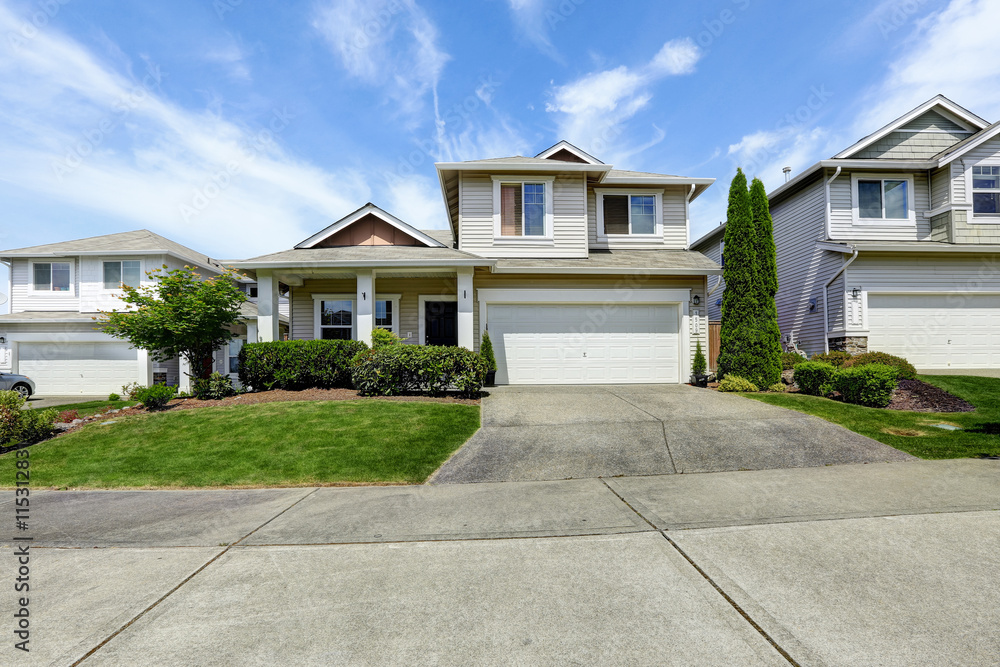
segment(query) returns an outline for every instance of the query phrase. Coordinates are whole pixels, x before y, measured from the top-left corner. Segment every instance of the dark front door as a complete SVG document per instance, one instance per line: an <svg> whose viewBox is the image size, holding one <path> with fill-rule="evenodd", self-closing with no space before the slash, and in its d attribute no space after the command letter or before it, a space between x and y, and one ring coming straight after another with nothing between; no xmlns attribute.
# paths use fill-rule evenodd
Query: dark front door
<svg viewBox="0 0 1000 667"><path fill-rule="evenodd" d="M425 302L425 345L457 346L457 302Z"/></svg>

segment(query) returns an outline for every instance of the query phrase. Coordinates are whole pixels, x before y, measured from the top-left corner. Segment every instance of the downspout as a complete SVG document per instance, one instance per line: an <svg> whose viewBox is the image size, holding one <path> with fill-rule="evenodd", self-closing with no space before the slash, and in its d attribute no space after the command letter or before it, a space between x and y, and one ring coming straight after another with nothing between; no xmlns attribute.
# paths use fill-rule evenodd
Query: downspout
<svg viewBox="0 0 1000 667"><path fill-rule="evenodd" d="M859 252L857 246L851 245L853 252L851 257L824 286L823 302L824 322L824 346L825 352L829 353L829 322L828 299L828 290L831 284L838 279L858 256Z"/></svg>
<svg viewBox="0 0 1000 667"><path fill-rule="evenodd" d="M840 175L842 171L842 167L838 166L833 176L826 181L825 188L826 207L825 214L825 223L826 239L828 240L832 239L831 230L832 204L830 194L830 186Z"/></svg>
<svg viewBox="0 0 1000 667"><path fill-rule="evenodd" d="M0 258L0 263L7 267L8 271L7 298L8 308L7 312L11 314L13 305L12 303L13 287L13 259ZM1 306L4 302L0 302Z"/></svg>

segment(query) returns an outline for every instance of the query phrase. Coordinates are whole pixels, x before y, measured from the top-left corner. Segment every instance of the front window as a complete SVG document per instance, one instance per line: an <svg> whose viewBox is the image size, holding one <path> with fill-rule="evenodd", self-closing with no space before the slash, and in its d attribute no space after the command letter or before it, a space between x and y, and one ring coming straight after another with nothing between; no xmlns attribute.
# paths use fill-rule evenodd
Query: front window
<svg viewBox="0 0 1000 667"><path fill-rule="evenodd" d="M909 184L907 180L885 179L878 180L858 180L857 184L858 194L858 217L863 220L905 220L909 218L909 201L908 194Z"/></svg>
<svg viewBox="0 0 1000 667"><path fill-rule="evenodd" d="M320 320L321 338L325 340L351 340L353 327L353 303L349 300L333 300L329 301L323 300L320 304Z"/></svg>
<svg viewBox="0 0 1000 667"><path fill-rule="evenodd" d="M656 198L652 195L605 195L603 197L603 209L604 231L606 235L655 235L656 223L655 206Z"/></svg>
<svg viewBox="0 0 1000 667"><path fill-rule="evenodd" d="M141 265L139 261L133 260L125 261L105 261L103 264L103 275L104 289L109 290L117 289L124 285L130 287L138 287L141 280Z"/></svg>
<svg viewBox="0 0 1000 667"><path fill-rule="evenodd" d="M228 345L229 371L230 374L237 374L239 367L238 355L244 344L244 339L235 338L230 340Z"/></svg>
<svg viewBox="0 0 1000 667"><path fill-rule="evenodd" d="M375 327L385 329L391 331L395 331L395 315L393 311L393 302L390 300L375 300Z"/></svg>
<svg viewBox="0 0 1000 667"><path fill-rule="evenodd" d="M1000 216L1000 166L974 166L973 171L973 215L992 216Z"/></svg>
<svg viewBox="0 0 1000 667"><path fill-rule="evenodd" d="M71 275L70 263L65 262L53 262L49 263L33 263L33 282L34 290L39 291L66 292L70 291Z"/></svg>
<svg viewBox="0 0 1000 667"><path fill-rule="evenodd" d="M545 214L546 208L544 183L502 183L500 187L500 228L501 236L521 237L545 236Z"/></svg>

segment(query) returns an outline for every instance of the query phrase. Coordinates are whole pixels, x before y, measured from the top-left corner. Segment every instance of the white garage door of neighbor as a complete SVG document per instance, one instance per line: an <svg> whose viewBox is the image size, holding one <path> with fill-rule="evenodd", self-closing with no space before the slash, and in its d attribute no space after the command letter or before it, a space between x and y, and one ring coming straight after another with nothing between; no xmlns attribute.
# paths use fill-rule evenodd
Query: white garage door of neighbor
<svg viewBox="0 0 1000 667"><path fill-rule="evenodd" d="M919 369L961 369L1000 368L1000 295L965 295L929 294L911 295L889 294L883 295L869 294L868 299L869 336L868 345L870 350L881 351L904 357Z"/></svg>
<svg viewBox="0 0 1000 667"><path fill-rule="evenodd" d="M30 377L36 384L37 393L44 395L71 394L98 395L121 391L122 385L138 381L138 362L137 351L125 343L20 343L18 347L19 372Z"/></svg>
<svg viewBox="0 0 1000 667"><path fill-rule="evenodd" d="M677 307L672 305L619 305L610 312L601 304L555 305L498 305L488 305L488 327L497 360L497 382L503 384L556 384L675 383L679 381L679 319Z"/></svg>

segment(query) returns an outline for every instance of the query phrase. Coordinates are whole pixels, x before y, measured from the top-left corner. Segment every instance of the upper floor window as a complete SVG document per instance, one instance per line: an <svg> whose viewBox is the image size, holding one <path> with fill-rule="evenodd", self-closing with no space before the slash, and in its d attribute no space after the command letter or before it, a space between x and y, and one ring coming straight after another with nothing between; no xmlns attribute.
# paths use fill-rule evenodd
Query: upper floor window
<svg viewBox="0 0 1000 667"><path fill-rule="evenodd" d="M625 192L618 190L601 189L596 191L596 199L598 226L598 236L607 241L632 239L646 241L656 238L662 238L662 191Z"/></svg>
<svg viewBox="0 0 1000 667"><path fill-rule="evenodd" d="M972 182L973 214L977 216L1000 216L1000 166L973 166L972 171Z"/></svg>
<svg viewBox="0 0 1000 667"><path fill-rule="evenodd" d="M853 179L854 185L855 221L862 224L915 224L914 208L912 191L913 187L912 178L903 176L874 178L855 175Z"/></svg>
<svg viewBox="0 0 1000 667"><path fill-rule="evenodd" d="M494 203L495 237L506 240L514 240L521 239L531 241L552 238L552 178L514 177L494 177Z"/></svg>
<svg viewBox="0 0 1000 667"><path fill-rule="evenodd" d="M33 290L38 291L65 292L71 291L71 267L69 262L49 262L45 263L33 263Z"/></svg>
<svg viewBox="0 0 1000 667"><path fill-rule="evenodd" d="M103 277L104 289L109 290L117 289L124 285L130 287L139 287L141 279L141 265L140 261L134 260L127 260L123 261L107 261L103 262Z"/></svg>

